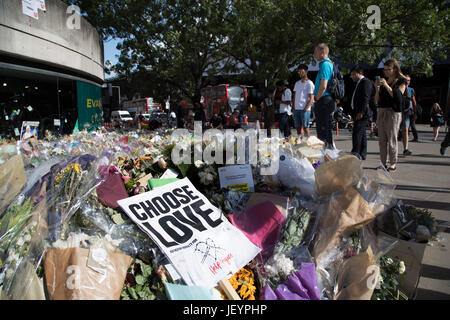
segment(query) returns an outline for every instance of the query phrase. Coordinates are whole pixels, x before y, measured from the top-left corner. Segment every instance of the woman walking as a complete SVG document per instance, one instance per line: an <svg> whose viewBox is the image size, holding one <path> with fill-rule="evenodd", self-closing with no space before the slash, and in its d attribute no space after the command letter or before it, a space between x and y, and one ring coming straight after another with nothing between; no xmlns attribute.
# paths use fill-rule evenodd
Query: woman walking
<svg viewBox="0 0 450 320"><path fill-rule="evenodd" d="M431 126L433 129L433 141L437 141L437 140L439 133L440 126L444 125L445 123L442 110L439 104L438 103L434 103L431 110Z"/></svg>
<svg viewBox="0 0 450 320"><path fill-rule="evenodd" d="M405 76L402 74L400 66L396 59L389 59L384 64L384 74L386 78L376 79L376 86L375 100L378 104L377 115L378 130L380 154L381 168L383 167L389 171L396 171L398 156L398 146L397 137L402 118L403 95L405 91L407 83ZM387 159L389 155L389 168L387 165Z"/></svg>

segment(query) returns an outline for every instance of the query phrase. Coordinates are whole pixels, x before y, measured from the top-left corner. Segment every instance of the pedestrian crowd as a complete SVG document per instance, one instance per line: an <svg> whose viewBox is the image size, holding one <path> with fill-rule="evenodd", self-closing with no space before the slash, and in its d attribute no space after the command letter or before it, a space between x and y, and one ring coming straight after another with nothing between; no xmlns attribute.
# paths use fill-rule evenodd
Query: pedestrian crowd
<svg viewBox="0 0 450 320"><path fill-rule="evenodd" d="M374 81L364 76L364 69L358 64L350 70L350 77L355 84L350 101L352 129L352 148L351 152L364 161L367 156L367 127L375 129L378 140L381 165L378 168L394 172L397 168L400 140L402 143L404 156L412 155L409 145L409 133L413 135L413 142L419 142L416 121L422 110L417 101L415 89L410 86L411 76L402 72L399 62L395 59L390 59L384 62L383 77L377 76ZM297 68L299 79L291 88L285 80L277 80L275 89L272 93L265 89L261 107L264 129L273 129L277 124L282 138L289 139L292 126L300 138L309 138L311 121L315 120L317 137L324 142L326 148L334 149L333 132L336 120L334 118L343 107L338 108L344 93L343 80L339 81L339 68L329 57L330 51L327 44L321 43L315 47L314 58L319 62L319 70L314 82L308 78L308 66L302 63ZM202 104L196 103L194 120L199 120L208 127L222 129L226 128L239 129L247 117L236 108L231 115L214 113L208 122ZM450 109L443 110L438 103L434 103L431 110L431 126L433 130L433 141L437 141L440 127L445 125L445 121L449 121ZM441 144L440 152L443 156L450 143L450 130Z"/></svg>

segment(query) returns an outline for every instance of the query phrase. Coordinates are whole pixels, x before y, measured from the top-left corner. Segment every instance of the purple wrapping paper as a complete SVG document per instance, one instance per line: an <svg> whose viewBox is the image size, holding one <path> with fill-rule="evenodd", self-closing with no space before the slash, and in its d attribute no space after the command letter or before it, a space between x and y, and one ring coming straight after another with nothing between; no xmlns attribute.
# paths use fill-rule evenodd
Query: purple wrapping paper
<svg viewBox="0 0 450 320"><path fill-rule="evenodd" d="M128 197L128 195L124 185L120 174L113 174L108 177L101 185L97 187L97 194L99 202L105 206L114 209L119 207L117 201Z"/></svg>
<svg viewBox="0 0 450 320"><path fill-rule="evenodd" d="M274 290L267 284L261 291L261 300L320 300L320 294L318 288L315 266L313 263L302 263L302 268L289 276L285 283L279 286Z"/></svg>
<svg viewBox="0 0 450 320"><path fill-rule="evenodd" d="M271 201L266 201L255 205L238 215L231 214L229 217L232 224L244 233L247 238L253 243L262 249L261 253L255 258L262 263L265 263L273 254L276 243L280 240L280 226L285 220L283 215Z"/></svg>

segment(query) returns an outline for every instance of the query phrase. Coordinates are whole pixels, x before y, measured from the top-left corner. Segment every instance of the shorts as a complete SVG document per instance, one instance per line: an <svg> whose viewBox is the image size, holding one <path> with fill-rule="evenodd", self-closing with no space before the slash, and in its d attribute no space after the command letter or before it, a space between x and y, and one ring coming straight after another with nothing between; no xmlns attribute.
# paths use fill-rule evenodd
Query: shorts
<svg viewBox="0 0 450 320"><path fill-rule="evenodd" d="M401 128L409 128L410 126L410 120L411 118L409 114L407 113L402 113L402 119Z"/></svg>
<svg viewBox="0 0 450 320"><path fill-rule="evenodd" d="M310 109L306 111L302 110L294 110L294 125L297 129L298 127L309 128L310 126L310 121L311 109Z"/></svg>

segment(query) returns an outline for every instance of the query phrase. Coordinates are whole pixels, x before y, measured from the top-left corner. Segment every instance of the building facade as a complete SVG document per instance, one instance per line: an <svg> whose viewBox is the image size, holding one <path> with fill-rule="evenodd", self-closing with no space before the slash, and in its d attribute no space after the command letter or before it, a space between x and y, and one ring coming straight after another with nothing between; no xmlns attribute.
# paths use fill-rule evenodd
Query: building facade
<svg viewBox="0 0 450 320"><path fill-rule="evenodd" d="M46 129L63 134L71 133L76 125L80 130L86 127L95 128L103 124L101 96L101 88L104 82L104 61L103 42L97 31L77 12L76 7L68 6L60 0L50 0L42 1L45 5L41 8L36 8L29 4L42 2L33 0L23 1L0 0L0 128L2 137L18 138L17 132L21 130L22 122L27 121L39 121L38 133L41 138Z"/></svg>

